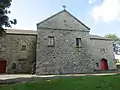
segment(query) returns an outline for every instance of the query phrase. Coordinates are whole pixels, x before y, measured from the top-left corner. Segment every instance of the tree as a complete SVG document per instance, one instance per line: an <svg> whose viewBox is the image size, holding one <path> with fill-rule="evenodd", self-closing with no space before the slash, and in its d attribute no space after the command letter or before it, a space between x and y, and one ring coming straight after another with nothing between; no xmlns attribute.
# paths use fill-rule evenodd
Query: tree
<svg viewBox="0 0 120 90"><path fill-rule="evenodd" d="M7 9L11 6L11 4L12 0L0 0L0 36L1 36L5 35L6 31L6 29L4 28L9 27L7 28L13 27L11 25L13 24L17 24L17 20L16 19L10 20L9 19L8 14L12 13Z"/></svg>
<svg viewBox="0 0 120 90"><path fill-rule="evenodd" d="M119 55L120 55L120 39L117 35L113 34L108 34L104 36L107 38L109 38L113 40L114 41L113 44L113 48L115 53Z"/></svg>

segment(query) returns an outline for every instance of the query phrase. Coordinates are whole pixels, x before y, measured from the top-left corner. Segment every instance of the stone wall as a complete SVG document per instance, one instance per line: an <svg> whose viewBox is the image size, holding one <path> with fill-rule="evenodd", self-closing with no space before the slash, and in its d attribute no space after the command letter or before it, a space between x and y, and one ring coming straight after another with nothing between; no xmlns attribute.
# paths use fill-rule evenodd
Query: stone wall
<svg viewBox="0 0 120 90"><path fill-rule="evenodd" d="M92 59L93 63L94 69L99 70L100 70L100 60L104 58L105 59L106 59L108 64L108 68L109 70L116 69L115 61L113 60L115 60L113 48L113 41L107 40L95 39L91 39L91 44L92 48L91 49L92 53L92 57L93 61ZM96 66L96 63L98 63L98 66Z"/></svg>
<svg viewBox="0 0 120 90"><path fill-rule="evenodd" d="M82 22L77 19L67 11L65 10L62 11L52 16L41 22L37 24L38 27L47 28L58 29L67 30L65 29L70 30L75 30L86 31L90 31L88 30L89 28L82 23Z"/></svg>
<svg viewBox="0 0 120 90"><path fill-rule="evenodd" d="M7 64L6 73L31 73L33 64L34 64L36 57L36 35L32 35L20 34L7 34L6 36L0 39L0 47L1 45L0 52L0 58L1 58L0 60L7 60Z"/></svg>
<svg viewBox="0 0 120 90"><path fill-rule="evenodd" d="M38 28L37 49L37 59L36 70L36 74L58 74L75 73L83 73L92 72L93 70L91 64L91 54L89 44L90 43L89 36L89 32L85 31L84 32L75 30L60 30L44 29L40 29ZM48 44L48 36L54 36L55 38L55 46L53 47L49 47ZM82 47L77 48L76 45L76 38L81 38L82 40Z"/></svg>

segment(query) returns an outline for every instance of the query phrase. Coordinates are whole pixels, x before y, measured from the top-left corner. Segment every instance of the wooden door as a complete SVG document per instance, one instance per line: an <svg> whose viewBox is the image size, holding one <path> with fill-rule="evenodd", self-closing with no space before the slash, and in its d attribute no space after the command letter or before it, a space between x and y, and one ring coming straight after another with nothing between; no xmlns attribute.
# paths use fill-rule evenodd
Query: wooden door
<svg viewBox="0 0 120 90"><path fill-rule="evenodd" d="M2 74L6 72L6 60L1 60L0 63L0 74Z"/></svg>
<svg viewBox="0 0 120 90"><path fill-rule="evenodd" d="M103 70L108 70L108 66L107 61L106 59L101 59L100 64L100 69Z"/></svg>

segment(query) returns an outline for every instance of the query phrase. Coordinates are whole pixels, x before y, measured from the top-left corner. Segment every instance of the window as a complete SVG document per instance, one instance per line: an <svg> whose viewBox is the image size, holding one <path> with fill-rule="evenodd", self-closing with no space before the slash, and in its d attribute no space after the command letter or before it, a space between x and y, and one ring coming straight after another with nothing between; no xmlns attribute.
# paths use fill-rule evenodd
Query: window
<svg viewBox="0 0 120 90"><path fill-rule="evenodd" d="M81 47L82 46L82 42L81 38L76 38L76 45L77 47Z"/></svg>
<svg viewBox="0 0 120 90"><path fill-rule="evenodd" d="M16 69L17 65L16 67L16 63L13 63L11 67L12 69Z"/></svg>
<svg viewBox="0 0 120 90"><path fill-rule="evenodd" d="M104 54L106 51L104 48L103 50Z"/></svg>
<svg viewBox="0 0 120 90"><path fill-rule="evenodd" d="M28 42L24 40L21 40L19 43L19 50L22 51L26 51L27 49Z"/></svg>
<svg viewBox="0 0 120 90"><path fill-rule="evenodd" d="M21 50L24 51L26 50L26 45L22 45Z"/></svg>
<svg viewBox="0 0 120 90"><path fill-rule="evenodd" d="M106 51L106 49L100 49L100 52L105 53Z"/></svg>
<svg viewBox="0 0 120 90"><path fill-rule="evenodd" d="M96 64L97 68L99 65L97 62Z"/></svg>
<svg viewBox="0 0 120 90"><path fill-rule="evenodd" d="M54 37L52 36L48 36L49 40L48 46L49 45L50 46L54 46Z"/></svg>

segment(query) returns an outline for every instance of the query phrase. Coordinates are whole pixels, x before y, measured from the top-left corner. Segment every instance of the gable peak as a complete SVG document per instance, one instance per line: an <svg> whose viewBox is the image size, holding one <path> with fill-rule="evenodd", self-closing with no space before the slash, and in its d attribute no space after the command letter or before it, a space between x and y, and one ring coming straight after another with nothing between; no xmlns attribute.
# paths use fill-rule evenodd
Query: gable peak
<svg viewBox="0 0 120 90"><path fill-rule="evenodd" d="M86 26L85 24L84 24L69 12L66 10L66 6L64 6L64 9L61 11L42 21L43 21L37 24L38 27L47 27L48 28L48 27L52 27L52 28L59 28L59 26L58 25L61 25L61 22L60 21L61 19L59 19L57 18L56 20L55 17L60 17L61 16L62 18L65 18L65 17L63 17L64 13L67 13L68 16L70 16L69 19L73 18L72 20L75 21L77 24L76 24L76 27L80 27L78 25L82 25L82 27L85 29L86 28L86 30L88 30L89 32L90 28ZM53 22L55 22L56 21L56 23L54 23L54 25L53 24L50 24L51 22L50 20L53 20ZM70 28L72 28L69 23ZM49 23L45 21L49 21ZM59 23L59 24L56 24L56 23ZM80 28L77 28L79 30ZM73 24L75 24L74 22ZM53 18L54 18L54 21ZM59 15L61 15L59 16ZM71 21L72 22L72 21ZM78 23L77 23L78 22ZM56 25L55 25L56 24ZM58 27L57 26L58 26ZM61 27L60 28L61 28ZM74 28L75 29L75 28Z"/></svg>

